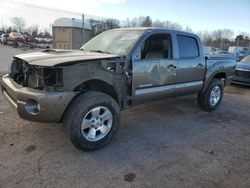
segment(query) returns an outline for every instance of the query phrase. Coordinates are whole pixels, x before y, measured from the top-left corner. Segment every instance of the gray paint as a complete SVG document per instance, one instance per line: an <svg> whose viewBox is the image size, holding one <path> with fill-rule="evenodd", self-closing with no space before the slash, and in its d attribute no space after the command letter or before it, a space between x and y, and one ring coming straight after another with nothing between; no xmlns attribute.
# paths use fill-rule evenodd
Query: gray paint
<svg viewBox="0 0 250 188"><path fill-rule="evenodd" d="M17 111L20 117L31 121L46 122L58 122L60 121L65 110L70 102L77 94L76 92L44 92L29 88L21 87L15 83L12 79L6 75L2 77L3 83L3 93L7 100ZM40 108L40 112L35 115L28 113L26 109L27 103L31 100L38 101Z"/></svg>
<svg viewBox="0 0 250 188"><path fill-rule="evenodd" d="M32 66L47 67L59 67L63 69L63 88L62 92L51 92L23 87L15 83L7 74L3 79L3 91L7 91L8 96L7 100L17 103L18 114L23 118L34 121L41 121L54 122L59 120L62 116L64 111L74 97L78 95L80 91L76 92L75 89L80 85L95 80L99 80L113 88L118 97L118 101L121 107L142 102L166 97L183 95L191 93L197 93L205 91L211 81L217 74L222 73L226 74L226 83L230 82L234 74L235 64L235 60L227 57L204 57L202 46L200 40L196 35L184 32L166 29L152 28L136 28L136 30L143 30L144 33L134 46L126 57L121 57L116 55L97 53L92 53L80 51L52 50L15 56L16 58L21 59ZM160 33L167 33L171 35L173 48L173 55L172 59L162 59L140 60L139 46L149 37ZM180 59L178 45L176 35L184 35L194 37L197 41L199 48L199 56L191 59ZM42 106L43 112L33 116L27 115L24 108L25 104L29 99L37 100ZM115 67L114 71L109 68ZM173 64L172 68L168 66Z"/></svg>
<svg viewBox="0 0 250 188"><path fill-rule="evenodd" d="M79 50L61 50L55 49L53 50L47 50L40 52L27 53L14 56L16 58L22 59L23 60L31 65L44 66L52 66L69 65L76 62L81 63L81 62L97 60L115 58L120 57L116 55L98 53L92 52L86 52Z"/></svg>

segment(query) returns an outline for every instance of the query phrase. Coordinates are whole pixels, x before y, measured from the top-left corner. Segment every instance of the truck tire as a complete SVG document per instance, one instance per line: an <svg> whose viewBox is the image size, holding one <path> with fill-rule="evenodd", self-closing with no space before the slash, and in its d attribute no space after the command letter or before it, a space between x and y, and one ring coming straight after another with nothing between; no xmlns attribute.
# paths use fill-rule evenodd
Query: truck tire
<svg viewBox="0 0 250 188"><path fill-rule="evenodd" d="M213 79L205 91L205 92L198 94L198 103L201 108L206 111L212 111L216 109L219 105L222 99L224 93L224 89L222 80L218 79Z"/></svg>
<svg viewBox="0 0 250 188"><path fill-rule="evenodd" d="M78 149L86 151L90 151L98 149L104 146L110 142L114 134L117 130L119 125L120 117L120 109L116 101L111 97L103 93L91 91L80 95L72 101L66 112L64 116L63 123L66 129L66 132L73 145Z"/></svg>

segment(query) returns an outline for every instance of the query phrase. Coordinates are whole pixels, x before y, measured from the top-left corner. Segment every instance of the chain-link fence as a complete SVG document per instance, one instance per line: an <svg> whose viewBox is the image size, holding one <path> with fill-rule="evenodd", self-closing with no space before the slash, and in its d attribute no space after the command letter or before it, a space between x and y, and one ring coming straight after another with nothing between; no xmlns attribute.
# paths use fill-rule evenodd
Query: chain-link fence
<svg viewBox="0 0 250 188"><path fill-rule="evenodd" d="M35 38L43 43L47 43L51 41L53 35L53 47L60 48L66 48L73 49L78 48L84 43L90 39L94 36L104 31L105 30L120 27L120 21L116 19L106 18L97 16L89 15L84 14L84 12L80 13L57 9L40 6L34 4L28 3L12 0L0 0L1 11L0 12L0 34L5 33L18 32L26 36L30 36ZM70 38L69 35L73 35Z"/></svg>

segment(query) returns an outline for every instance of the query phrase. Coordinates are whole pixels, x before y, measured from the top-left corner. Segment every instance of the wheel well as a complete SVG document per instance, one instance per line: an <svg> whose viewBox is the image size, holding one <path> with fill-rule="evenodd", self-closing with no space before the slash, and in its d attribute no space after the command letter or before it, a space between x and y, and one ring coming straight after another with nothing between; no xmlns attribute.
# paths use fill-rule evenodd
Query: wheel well
<svg viewBox="0 0 250 188"><path fill-rule="evenodd" d="M99 80L90 80L81 84L74 89L74 91L86 92L87 91L97 91L102 92L112 97L119 103L117 94L113 86L103 81Z"/></svg>
<svg viewBox="0 0 250 188"><path fill-rule="evenodd" d="M226 73L222 72L221 72L217 74L213 77L216 78L222 78L226 79Z"/></svg>
<svg viewBox="0 0 250 188"><path fill-rule="evenodd" d="M217 73L214 77L214 78L221 79L223 83L223 85L225 85L226 73L220 72L222 73Z"/></svg>

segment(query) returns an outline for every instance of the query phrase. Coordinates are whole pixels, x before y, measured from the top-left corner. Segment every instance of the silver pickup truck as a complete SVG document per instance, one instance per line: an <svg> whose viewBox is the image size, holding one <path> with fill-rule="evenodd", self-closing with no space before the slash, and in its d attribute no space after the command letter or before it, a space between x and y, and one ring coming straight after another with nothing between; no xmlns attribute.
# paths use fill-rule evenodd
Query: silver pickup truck
<svg viewBox="0 0 250 188"><path fill-rule="evenodd" d="M230 83L234 75L236 61L228 57L205 57L200 39L194 34L174 30L155 28L131 28L129 29L117 29L104 32L83 45L81 50L47 50L40 52L30 53L14 56L9 73L2 77L2 92L11 105L16 108L20 117L27 120L41 122L63 122L66 128L67 134L76 148L83 150L94 150L106 145L112 138L119 125L120 113L121 109L148 101L190 94L198 94L198 103L204 110L209 111L216 110L222 99L224 86Z"/></svg>

